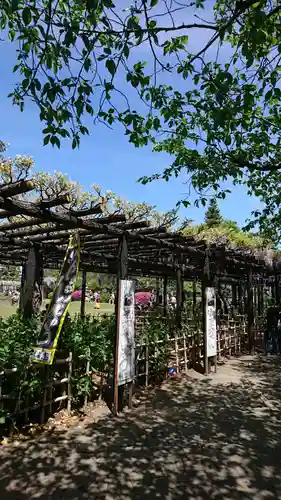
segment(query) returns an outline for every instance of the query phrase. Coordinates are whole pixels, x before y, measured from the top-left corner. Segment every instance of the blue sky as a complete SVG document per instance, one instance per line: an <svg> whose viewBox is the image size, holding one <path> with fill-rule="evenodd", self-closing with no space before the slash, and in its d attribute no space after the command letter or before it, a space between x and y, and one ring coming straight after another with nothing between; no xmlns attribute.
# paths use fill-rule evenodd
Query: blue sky
<svg viewBox="0 0 281 500"><path fill-rule="evenodd" d="M65 141L62 145L60 150L48 146L42 147L42 125L39 119L37 108L30 102L26 104L24 113L20 112L18 108L12 105L11 100L6 97L10 93L17 78L12 73L12 68L15 62L15 48L8 43L0 42L0 49L1 66L0 73L0 104L1 108L0 139L10 144L9 155L22 154L33 156L37 170L66 172L72 180L77 180L87 189L91 183L100 184L105 190L110 189L126 199L138 202L146 201L157 206L158 210L163 211L174 208L177 201L182 198L187 191L183 178L167 182L157 181L149 185L143 186L135 181L141 176L159 172L169 165L170 159L167 155L152 152L150 147L135 149L128 141L121 128L117 126L111 131L102 124L89 126L90 136L82 139L80 149L73 151L69 142ZM253 209L259 205L258 200L248 197L244 188L240 187L234 189L230 197L219 204L224 217L235 220L242 225ZM205 210L193 206L182 210L182 216L192 219L196 222L202 221Z"/></svg>

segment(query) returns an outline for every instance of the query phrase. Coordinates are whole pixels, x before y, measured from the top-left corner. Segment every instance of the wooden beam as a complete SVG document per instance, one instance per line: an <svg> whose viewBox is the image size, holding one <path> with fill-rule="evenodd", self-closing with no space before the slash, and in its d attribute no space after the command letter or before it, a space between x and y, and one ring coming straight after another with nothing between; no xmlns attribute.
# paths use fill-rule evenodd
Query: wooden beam
<svg viewBox="0 0 281 500"><path fill-rule="evenodd" d="M125 226L125 228L127 231L137 229L150 229L146 231L145 234L149 234L149 230L151 230L149 221L140 221L136 222L127 222ZM121 224L116 226L117 229L124 229L124 224Z"/></svg>
<svg viewBox="0 0 281 500"><path fill-rule="evenodd" d="M100 229L107 233L107 227L88 220L82 220L73 216L61 213L56 213L46 209L42 210L40 205L22 200L12 200L8 198L6 199L0 196L0 207L7 210L15 215L25 215L31 217L41 218L43 222L52 222L63 225L69 229L77 228L94 229Z"/></svg>
<svg viewBox="0 0 281 500"><path fill-rule="evenodd" d="M77 217L82 217L97 214L103 213L105 209L106 205L106 201L104 197L102 197L100 202L96 204L91 203L93 204L88 208L82 209L70 209L69 211L69 215Z"/></svg>
<svg viewBox="0 0 281 500"><path fill-rule="evenodd" d="M57 235L55 238L56 239L67 237L69 237L69 232L64 230L63 226L50 225L52 226L39 227L26 231L27 230L18 231L14 233L8 235L16 238L21 237L29 237L34 235L47 234L53 233ZM99 220L103 223L107 223L112 221L112 217L101 219L94 219ZM43 241L49 238L37 238L39 239L34 238L33 241ZM42 220L38 219L34 219L38 225L42 224ZM89 230L81 230L81 235L86 234ZM24 225L28 226L31 224L28 220ZM8 225L4 229L11 229ZM0 223L0 233L2 228ZM24 227L22 225L18 227ZM91 233L89 236L92 237Z"/></svg>
<svg viewBox="0 0 281 500"><path fill-rule="evenodd" d="M67 194L62 194L58 196L52 198L40 200L36 205L43 210L67 204L71 202L71 198L69 194L65 193Z"/></svg>
<svg viewBox="0 0 281 500"><path fill-rule="evenodd" d="M10 217L14 216L13 215L10 211L6 210L0 210L0 218L3 219Z"/></svg>
<svg viewBox="0 0 281 500"><path fill-rule="evenodd" d="M19 230L15 232L8 232L10 233L5 232L5 236L13 237L15 238L24 237L28 237L42 234L46 234L58 232L63 230L63 228L62 227L54 226L46 226L44 227L37 227L33 229L27 230L29 231L23 230ZM38 224L42 224L42 221L39 220ZM0 226L0 232L1 230L1 224Z"/></svg>
<svg viewBox="0 0 281 500"><path fill-rule="evenodd" d="M0 185L0 196L5 197L10 197L21 194L26 193L33 190L35 187L34 181L30 180L21 180L7 184L4 184Z"/></svg>
<svg viewBox="0 0 281 500"><path fill-rule="evenodd" d="M20 221L0 223L0 232L9 231L31 226L43 224L41 219L34 219L30 218L30 219Z"/></svg>
<svg viewBox="0 0 281 500"><path fill-rule="evenodd" d="M40 217L46 222L54 222L63 225L68 228L79 228L93 230L97 230L106 234L123 236L124 229L118 229L109 225L103 225L88 220L84 220L63 214L56 213L46 210L41 210L36 204L20 200L12 200L8 198L6 199L0 196L0 207L13 213L18 215L22 214L32 217ZM184 247L180 245L172 243L166 240L160 240L155 237L151 237L143 235L137 232L130 232L130 237L138 241L147 241L147 242L164 248L168 248L177 252L182 252L188 250L195 255L203 254L203 252L197 249L190 247Z"/></svg>
<svg viewBox="0 0 281 500"><path fill-rule="evenodd" d="M89 221L98 223L99 224L114 224L120 222L126 222L126 217L123 215L108 215L110 216L97 218L88 219Z"/></svg>

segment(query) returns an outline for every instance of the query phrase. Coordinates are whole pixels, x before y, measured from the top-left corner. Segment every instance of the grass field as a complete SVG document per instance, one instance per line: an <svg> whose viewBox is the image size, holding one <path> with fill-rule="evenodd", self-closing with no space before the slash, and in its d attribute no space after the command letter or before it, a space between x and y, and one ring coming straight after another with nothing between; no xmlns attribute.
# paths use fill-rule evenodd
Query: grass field
<svg viewBox="0 0 281 500"><path fill-rule="evenodd" d="M99 310L94 308L94 303L86 302L85 306L85 310L86 314L112 314L115 307L111 304L105 303L101 303ZM16 312L18 306L16 305L12 306L10 300L1 298L0 303L0 317L7 317ZM70 304L69 313L73 315L80 312L80 301L75 301Z"/></svg>

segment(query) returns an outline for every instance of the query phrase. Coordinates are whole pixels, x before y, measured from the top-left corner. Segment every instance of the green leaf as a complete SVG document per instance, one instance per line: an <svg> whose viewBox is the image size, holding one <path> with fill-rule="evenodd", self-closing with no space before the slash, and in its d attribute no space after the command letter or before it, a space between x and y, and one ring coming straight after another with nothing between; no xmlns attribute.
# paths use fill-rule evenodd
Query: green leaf
<svg viewBox="0 0 281 500"><path fill-rule="evenodd" d="M271 99L272 95L272 90L269 90L265 95L265 100L267 101Z"/></svg>
<svg viewBox="0 0 281 500"><path fill-rule="evenodd" d="M182 204L185 208L188 208L190 206L190 202L186 201L188 200L184 200L183 199Z"/></svg>
<svg viewBox="0 0 281 500"><path fill-rule="evenodd" d="M25 78L22 82L22 87L25 91L29 86L30 82L30 79L29 78Z"/></svg>
<svg viewBox="0 0 281 500"><path fill-rule="evenodd" d="M113 4L112 0L102 0L102 2L106 8L114 8L114 4Z"/></svg>
<svg viewBox="0 0 281 500"><path fill-rule="evenodd" d="M88 72L91 66L91 62L90 58L86 58L84 62L84 67L87 72Z"/></svg>
<svg viewBox="0 0 281 500"><path fill-rule="evenodd" d="M158 0L151 0L150 6L153 7L157 5L158 4Z"/></svg>
<svg viewBox="0 0 281 500"><path fill-rule="evenodd" d="M129 48L129 47L126 43L124 46L123 52L125 57L128 58L129 56L129 51L130 53Z"/></svg>
<svg viewBox="0 0 281 500"><path fill-rule="evenodd" d="M86 0L86 5L88 10L96 10L98 6L98 0Z"/></svg>
<svg viewBox="0 0 281 500"><path fill-rule="evenodd" d="M116 67L115 62L111 59L107 59L106 64L106 66L109 72L113 77L116 71Z"/></svg>
<svg viewBox="0 0 281 500"><path fill-rule="evenodd" d="M44 145L47 145L50 141L51 136L49 135L48 135L44 137L44 141L43 142Z"/></svg>
<svg viewBox="0 0 281 500"><path fill-rule="evenodd" d="M36 89L39 91L41 90L41 82L37 79L34 80L34 81Z"/></svg>
<svg viewBox="0 0 281 500"><path fill-rule="evenodd" d="M19 5L19 0L12 0L11 4L11 8L12 12L14 12L18 9Z"/></svg>
<svg viewBox="0 0 281 500"><path fill-rule="evenodd" d="M156 130L158 130L160 126L160 121L158 117L155 117L153 121L153 125Z"/></svg>
<svg viewBox="0 0 281 500"><path fill-rule="evenodd" d="M57 146L60 150L60 141L58 137L56 136L52 136L50 141L53 146Z"/></svg>
<svg viewBox="0 0 281 500"><path fill-rule="evenodd" d="M87 103L86 106L86 110L92 117L94 113L92 106Z"/></svg>
<svg viewBox="0 0 281 500"><path fill-rule="evenodd" d="M140 82L138 76L134 75L131 75L130 79L131 83L134 88L138 87L138 86Z"/></svg>
<svg viewBox="0 0 281 500"><path fill-rule="evenodd" d="M30 24L31 22L32 17L31 15L31 11L29 7L25 7L22 12L22 16L24 23L26 26Z"/></svg>

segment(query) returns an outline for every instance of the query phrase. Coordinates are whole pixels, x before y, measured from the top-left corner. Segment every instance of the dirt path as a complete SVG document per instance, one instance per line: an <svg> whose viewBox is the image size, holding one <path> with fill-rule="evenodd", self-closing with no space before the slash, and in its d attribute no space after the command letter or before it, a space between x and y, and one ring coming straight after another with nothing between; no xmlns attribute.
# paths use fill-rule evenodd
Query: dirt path
<svg viewBox="0 0 281 500"><path fill-rule="evenodd" d="M89 418L79 427L73 428L66 432L40 436L37 440L14 447L3 447L0 451L0 484L1 500L54 499L98 499L102 500L149 499L180 499L209 500L246 499L264 500L281 498L281 407L280 360L275 357L263 358L244 357L219 367L218 374L207 379L191 371L188 378L172 379L162 387L145 395L133 410L116 419L106 416L94 424Z"/></svg>

